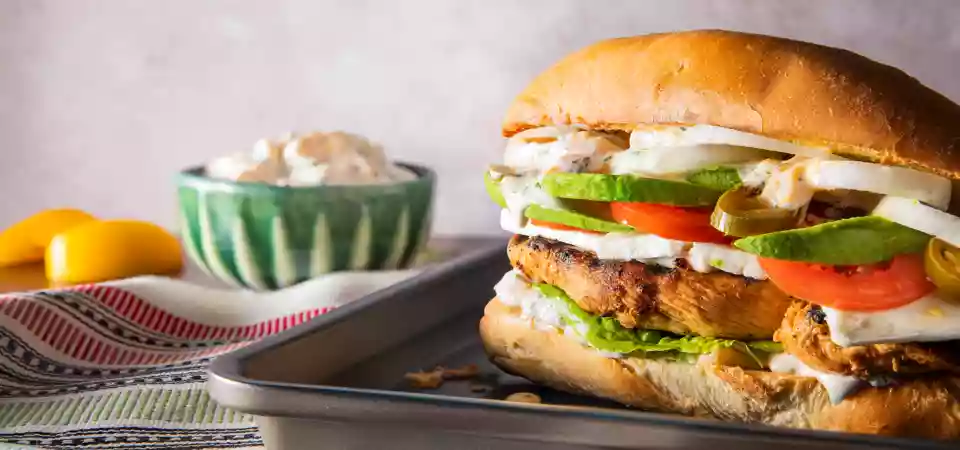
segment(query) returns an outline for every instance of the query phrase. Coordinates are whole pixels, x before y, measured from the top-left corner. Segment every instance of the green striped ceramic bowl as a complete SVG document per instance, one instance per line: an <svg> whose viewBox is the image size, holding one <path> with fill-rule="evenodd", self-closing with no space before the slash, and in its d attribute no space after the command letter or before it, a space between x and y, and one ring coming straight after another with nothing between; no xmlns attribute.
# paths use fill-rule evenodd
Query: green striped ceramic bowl
<svg viewBox="0 0 960 450"><path fill-rule="evenodd" d="M408 267L427 240L430 230L435 173L428 168L407 164L400 164L418 174L417 180L384 185L289 187L206 178L201 167L186 169L178 175L181 229L183 244L191 259L213 276L230 284L259 290L282 288L332 271L394 269Z"/></svg>

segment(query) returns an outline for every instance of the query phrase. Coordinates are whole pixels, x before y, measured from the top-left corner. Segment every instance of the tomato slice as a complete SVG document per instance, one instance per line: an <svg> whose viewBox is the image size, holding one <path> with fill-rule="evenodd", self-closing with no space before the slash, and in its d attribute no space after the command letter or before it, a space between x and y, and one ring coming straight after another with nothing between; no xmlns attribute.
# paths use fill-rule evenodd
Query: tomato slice
<svg viewBox="0 0 960 450"><path fill-rule="evenodd" d="M908 304L934 291L936 287L926 278L923 256L918 254L902 254L885 263L859 266L831 266L759 257L760 264L775 285L789 295L824 306L846 311L877 311L891 309Z"/></svg>
<svg viewBox="0 0 960 450"><path fill-rule="evenodd" d="M714 228L710 223L710 218L713 208L707 207L679 207L667 205L633 202L611 202L611 212L615 221L630 225L638 230L658 235L665 238L693 242L721 243L728 244L732 239L727 237L720 231Z"/></svg>
<svg viewBox="0 0 960 450"><path fill-rule="evenodd" d="M592 230L588 230L570 226L553 222L544 221L535 219L529 219L531 224L542 227L566 231L576 231L585 233L596 234L604 234L604 233Z"/></svg>

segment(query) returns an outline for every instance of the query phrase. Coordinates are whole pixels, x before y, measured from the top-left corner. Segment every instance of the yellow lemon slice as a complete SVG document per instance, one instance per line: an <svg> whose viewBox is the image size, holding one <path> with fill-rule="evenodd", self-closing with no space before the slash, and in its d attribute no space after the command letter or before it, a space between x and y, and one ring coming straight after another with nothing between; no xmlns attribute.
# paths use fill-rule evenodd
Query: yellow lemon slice
<svg viewBox="0 0 960 450"><path fill-rule="evenodd" d="M0 267L9 266L33 262L38 262L43 260L45 250L50 241L55 235L80 224L96 220L94 216L82 211L74 209L53 209L40 212L25 219L0 232Z"/></svg>
<svg viewBox="0 0 960 450"><path fill-rule="evenodd" d="M168 275L178 273L182 267L181 247L177 238L159 226L145 222L128 220L109 220L85 223L55 236L47 248L45 261L47 278L56 283L81 283L102 281L151 274Z"/></svg>

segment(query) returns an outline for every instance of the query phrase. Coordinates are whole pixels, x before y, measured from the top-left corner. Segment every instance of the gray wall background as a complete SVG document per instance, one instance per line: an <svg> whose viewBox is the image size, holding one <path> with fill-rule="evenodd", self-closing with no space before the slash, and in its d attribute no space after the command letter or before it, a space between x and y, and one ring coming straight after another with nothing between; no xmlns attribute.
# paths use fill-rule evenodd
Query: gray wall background
<svg viewBox="0 0 960 450"><path fill-rule="evenodd" d="M249 147L255 140L288 130L343 129L365 134L385 144L394 158L430 164L440 172L435 230L445 233L495 233L496 209L484 196L480 175L485 164L497 158L502 147L498 124L505 107L532 77L564 54L602 38L679 29L721 28L774 34L848 48L900 67L954 99L960 99L960 2L948 0L817 0L795 1L747 0L703 1L553 0L259 1L249 0L0 0L0 227L42 208L73 205L102 216L147 219L172 228L176 222L174 175L180 168Z"/></svg>

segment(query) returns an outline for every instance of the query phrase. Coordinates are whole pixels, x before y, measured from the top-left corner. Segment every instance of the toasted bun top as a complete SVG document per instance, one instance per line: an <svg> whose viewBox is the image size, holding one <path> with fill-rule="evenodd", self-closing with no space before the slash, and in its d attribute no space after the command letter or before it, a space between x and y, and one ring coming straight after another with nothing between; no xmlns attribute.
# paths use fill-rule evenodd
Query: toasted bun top
<svg viewBox="0 0 960 450"><path fill-rule="evenodd" d="M839 154L880 163L915 167L960 180L960 106L899 70L848 51L780 38L715 30L646 35L602 41L570 55L537 77L514 101L502 126L505 137L532 127L578 123L595 129L630 130L640 125L663 124L710 124L808 145L829 147Z"/></svg>

